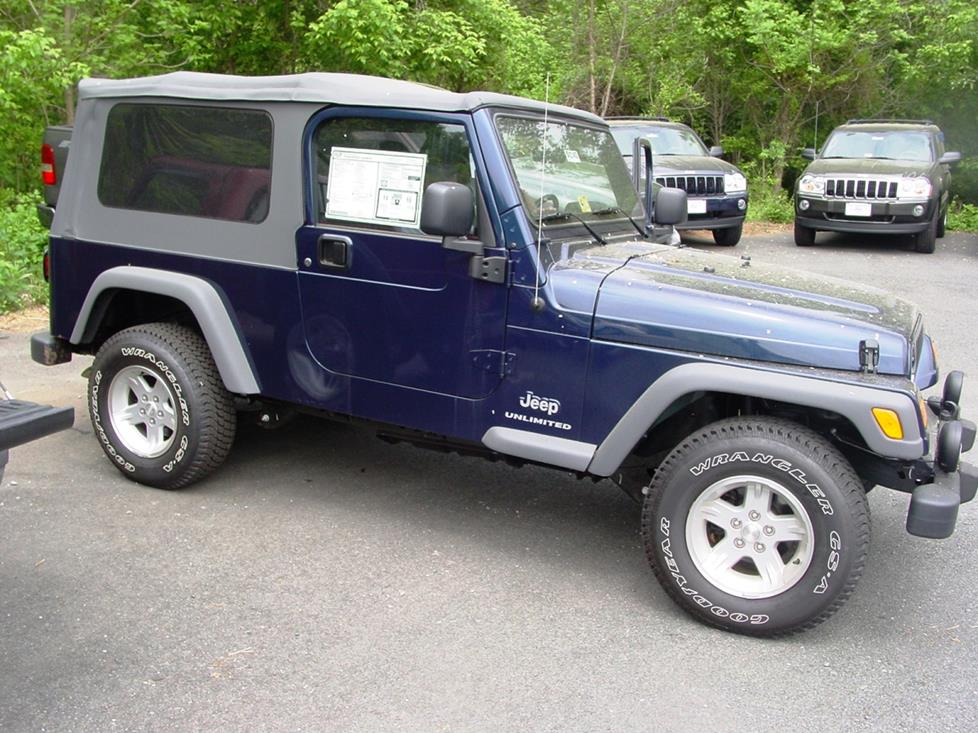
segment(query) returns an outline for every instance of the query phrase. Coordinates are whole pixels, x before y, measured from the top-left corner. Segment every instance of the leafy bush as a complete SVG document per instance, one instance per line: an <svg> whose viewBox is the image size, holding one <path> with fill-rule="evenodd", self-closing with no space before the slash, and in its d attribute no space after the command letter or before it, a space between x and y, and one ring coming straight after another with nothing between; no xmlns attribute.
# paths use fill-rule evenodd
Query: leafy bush
<svg viewBox="0 0 978 733"><path fill-rule="evenodd" d="M978 232L978 205L965 203L956 198L952 203L948 211L948 230L964 231Z"/></svg>
<svg viewBox="0 0 978 733"><path fill-rule="evenodd" d="M42 256L47 243L47 231L38 220L33 198L29 196L15 195L8 190L0 189L0 314L43 302L47 299L47 285L43 279L42 266Z"/></svg>
<svg viewBox="0 0 978 733"><path fill-rule="evenodd" d="M747 221L760 221L780 223L792 223L794 216L793 204L791 194L770 180L753 180L749 178L749 189L750 197L747 217Z"/></svg>

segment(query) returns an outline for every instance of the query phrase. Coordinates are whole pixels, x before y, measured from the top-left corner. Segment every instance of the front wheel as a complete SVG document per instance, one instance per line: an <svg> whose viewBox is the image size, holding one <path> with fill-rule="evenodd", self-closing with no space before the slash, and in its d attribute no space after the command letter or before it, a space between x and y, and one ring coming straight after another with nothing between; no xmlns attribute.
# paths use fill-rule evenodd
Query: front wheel
<svg viewBox="0 0 978 733"><path fill-rule="evenodd" d="M797 246L812 246L815 242L815 230L798 224L796 220L794 227L794 241Z"/></svg>
<svg viewBox="0 0 978 733"><path fill-rule="evenodd" d="M712 232L715 243L722 246L733 246L737 244L742 237L743 227L742 223L738 226L712 230Z"/></svg>
<svg viewBox="0 0 978 733"><path fill-rule="evenodd" d="M852 592L863 570L869 539L869 509L861 482L840 452L813 431L788 421L763 418L736 418L715 423L683 440L658 467L643 507L642 533L647 556L660 583L678 604L701 621L730 631L757 636L785 635L813 627L833 614Z"/></svg>
<svg viewBox="0 0 978 733"><path fill-rule="evenodd" d="M939 228L940 214L938 210L929 222L926 229L916 235L915 244L916 251L921 253L930 254L935 253L937 234Z"/></svg>
<svg viewBox="0 0 978 733"><path fill-rule="evenodd" d="M128 328L110 337L96 353L89 379L88 398L91 422L96 436L109 459L123 475L140 483L160 488L173 489L184 487L204 477L222 463L228 454L235 434L236 418L233 401L223 384L206 343L198 333L187 327L165 323L153 323Z"/></svg>

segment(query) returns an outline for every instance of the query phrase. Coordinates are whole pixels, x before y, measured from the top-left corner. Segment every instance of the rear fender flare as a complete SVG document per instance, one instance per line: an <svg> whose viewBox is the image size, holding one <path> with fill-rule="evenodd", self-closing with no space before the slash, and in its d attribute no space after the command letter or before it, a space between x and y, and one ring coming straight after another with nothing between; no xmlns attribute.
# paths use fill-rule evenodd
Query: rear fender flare
<svg viewBox="0 0 978 733"><path fill-rule="evenodd" d="M75 346L91 340L100 319L97 315L93 318L93 312L103 292L114 289L124 289L167 296L182 302L194 315L211 352L225 386L230 392L240 394L260 394L260 389L247 350L243 345L236 324L220 294L213 284L199 277L176 272L131 266L120 266L104 271L95 279L86 296L69 339Z"/></svg>

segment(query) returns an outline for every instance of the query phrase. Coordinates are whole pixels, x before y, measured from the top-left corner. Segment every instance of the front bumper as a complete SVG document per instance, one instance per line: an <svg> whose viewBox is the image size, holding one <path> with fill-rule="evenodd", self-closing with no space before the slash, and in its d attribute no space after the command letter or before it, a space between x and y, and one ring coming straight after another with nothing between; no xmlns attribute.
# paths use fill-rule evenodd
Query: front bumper
<svg viewBox="0 0 978 733"><path fill-rule="evenodd" d="M686 222L675 225L678 230L709 230L734 227L742 224L745 218L748 204L748 194L745 192L734 194L705 195L707 196L694 195L688 196L688 207L705 206L705 213L689 213Z"/></svg>
<svg viewBox="0 0 978 733"><path fill-rule="evenodd" d="M907 234L917 233L926 229L933 216L937 200L900 202L882 201L834 199L796 194L795 199L795 220L797 225L820 231L834 231L860 233ZM870 216L850 216L846 214L846 205L851 203L869 204L871 208ZM913 213L914 207L923 205L924 211L918 216ZM801 201L807 202L808 209L801 209Z"/></svg>
<svg viewBox="0 0 978 733"><path fill-rule="evenodd" d="M961 418L959 404L963 375L959 372L953 372L946 378L943 398L928 399L928 407L939 419L930 444L934 446L930 460L920 462L920 468L930 473L929 478L912 489L906 524L909 533L920 537L942 539L950 536L955 528L959 506L974 499L978 485L978 466L960 461L960 454L971 450L975 441L976 427L974 422Z"/></svg>

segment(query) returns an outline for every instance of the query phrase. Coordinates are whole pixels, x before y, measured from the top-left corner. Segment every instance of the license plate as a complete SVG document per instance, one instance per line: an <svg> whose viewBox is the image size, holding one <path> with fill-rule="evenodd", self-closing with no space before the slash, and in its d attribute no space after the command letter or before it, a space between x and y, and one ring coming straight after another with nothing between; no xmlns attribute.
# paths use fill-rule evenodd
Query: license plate
<svg viewBox="0 0 978 733"><path fill-rule="evenodd" d="M706 200L687 199L687 210L688 214L705 214L707 209L706 204L707 204Z"/></svg>
<svg viewBox="0 0 978 733"><path fill-rule="evenodd" d="M872 205L868 203L859 203L849 202L845 204L845 215L853 217L869 217L872 213Z"/></svg>

